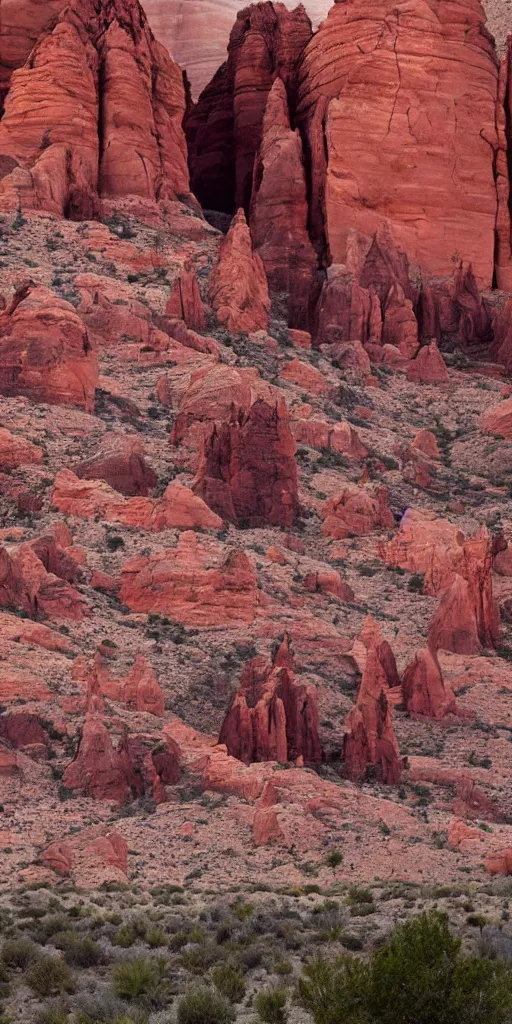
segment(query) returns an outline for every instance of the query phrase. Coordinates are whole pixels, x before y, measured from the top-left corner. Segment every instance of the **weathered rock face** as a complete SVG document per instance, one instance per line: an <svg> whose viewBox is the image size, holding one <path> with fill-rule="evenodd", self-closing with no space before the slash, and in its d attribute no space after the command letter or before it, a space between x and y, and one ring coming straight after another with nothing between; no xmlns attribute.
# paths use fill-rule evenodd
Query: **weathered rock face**
<svg viewBox="0 0 512 1024"><path fill-rule="evenodd" d="M382 646L385 642L374 639L369 646L357 701L345 720L343 746L343 755L347 776L354 781L363 781L369 769L374 771L378 780L385 784L396 784L401 778L403 766L392 724L388 700L390 676L394 682L397 664L391 665L389 656L390 650L389 645Z"/></svg>
<svg viewBox="0 0 512 1024"><path fill-rule="evenodd" d="M138 711L162 717L165 709L164 696L151 664L143 656L139 655L127 675L120 677L115 673L115 664L111 666L112 655L110 651L107 660L101 646L96 652L92 661L82 668L78 666L75 672L75 678L83 678L87 685L86 711L104 711L104 698L125 703Z"/></svg>
<svg viewBox="0 0 512 1024"><path fill-rule="evenodd" d="M239 688L234 695L219 736L219 743L226 745L228 753L247 764L260 761L276 761L283 762L301 760L307 764L321 761L321 751L318 733L318 714L316 690L311 686L302 685L295 679L289 645L289 639L286 635L280 648L270 663L260 656L251 660L245 668L241 678Z"/></svg>
<svg viewBox="0 0 512 1024"><path fill-rule="evenodd" d="M229 231L221 243L218 262L210 276L209 285L209 295L212 306L220 323L226 326L229 331L251 332L268 329L268 317L270 305L266 275L261 257L253 251L251 236L243 211L239 210L232 222Z"/></svg>
<svg viewBox="0 0 512 1024"><path fill-rule="evenodd" d="M428 638L430 649L435 652L440 649L460 654L480 654L482 649L482 642L488 641L489 646L494 646L498 635L498 626L496 621L493 622L493 629L484 634L482 624L478 622L475 606L475 587L473 583L456 574L450 586L442 596L439 606L430 623Z"/></svg>
<svg viewBox="0 0 512 1024"><path fill-rule="evenodd" d="M26 286L17 293L12 303L0 316L0 394L8 396L23 395L34 401L60 405L74 405L92 413L94 407L94 394L98 379L97 360L84 325L71 304L59 298L47 288Z"/></svg>
<svg viewBox="0 0 512 1024"><path fill-rule="evenodd" d="M0 472L9 471L21 465L33 464L37 464L41 463L43 455L42 449L24 438L20 436L15 436L8 430L4 428L0 428Z"/></svg>
<svg viewBox="0 0 512 1024"><path fill-rule="evenodd" d="M125 563L122 569L120 599L134 610L168 615L184 625L207 628L237 622L252 623L258 601L257 577L254 565L246 553L239 549L222 549L222 553L212 552L199 543L194 532L183 533L176 548L157 552L149 556L136 556Z"/></svg>
<svg viewBox="0 0 512 1024"><path fill-rule="evenodd" d="M442 718L445 714L456 711L455 699L450 687L444 682L440 666L435 654L427 648L418 652L411 663L407 667L402 678L403 703L409 712L435 718Z"/></svg>
<svg viewBox="0 0 512 1024"><path fill-rule="evenodd" d="M295 457L296 444L291 432L286 405L282 399L273 406L259 398L249 409L234 407L228 422L215 423L204 439L196 478L193 489L215 513L232 522L254 527L267 525L291 527L298 509L298 478Z"/></svg>
<svg viewBox="0 0 512 1024"><path fill-rule="evenodd" d="M117 198L133 195L154 200L188 194L188 177L185 142L181 127L186 104L181 71L152 35L140 5L134 0L109 0L99 8L90 0L74 0L58 16L55 26L42 35L25 66L13 74L0 127L0 164L8 172L0 176L0 208L42 209L73 219L89 219L99 214L99 197Z"/></svg>
<svg viewBox="0 0 512 1024"><path fill-rule="evenodd" d="M365 535L376 529L384 530L394 525L393 515L389 507L389 497L387 488L383 487L372 488L368 487L363 488L353 484L346 484L341 491L323 505L321 513L324 520L322 531L324 535L336 539L341 539L353 534L358 535Z"/></svg>
<svg viewBox="0 0 512 1024"><path fill-rule="evenodd" d="M65 0L28 0L22 4L14 0L2 0L2 7L0 25L0 117L2 110L4 98L8 90L11 76L14 70L23 66L42 32L48 28L65 4Z"/></svg>
<svg viewBox="0 0 512 1024"><path fill-rule="evenodd" d="M291 130L286 89L282 78L276 78L269 93L263 121L261 143L254 167L254 182L250 214L250 224L255 249L263 260L270 292L280 312L292 327L307 328L310 322L313 303L315 299L317 260L307 232L308 210L302 144L299 132Z"/></svg>
<svg viewBox="0 0 512 1024"><path fill-rule="evenodd" d="M497 276L505 288L510 260L509 226L506 205L507 194L504 115L498 104L498 65L479 2L445 4L432 0L420 6L388 0L355 0L334 6L304 52L301 66L297 116L307 140L311 164L311 222L319 237L324 233L332 262L346 263L348 229L352 228L369 237L386 221L394 241L410 260L434 276L450 275L455 255L471 262L479 286L488 288L493 280L496 223L499 236Z"/></svg>
<svg viewBox="0 0 512 1024"><path fill-rule="evenodd" d="M483 433L495 435L502 437L506 440L512 439L512 398L507 398L490 409L479 418L479 427Z"/></svg>
<svg viewBox="0 0 512 1024"><path fill-rule="evenodd" d="M295 95L300 55L311 36L311 25L303 5L290 12L282 3L265 2L252 5L240 11L231 33L226 64L221 67L186 120L186 131L189 147L192 189L203 207L231 213L242 206L248 214L252 191L254 162L259 149L267 97L277 75L283 80L291 97Z"/></svg>
<svg viewBox="0 0 512 1024"><path fill-rule="evenodd" d="M84 829L74 836L67 836L61 840L56 840L43 850L39 857L39 862L60 876L71 877L73 883L81 888L92 889L100 887L103 883L112 882L125 883L127 876L128 845L123 836L109 826L100 825Z"/></svg>

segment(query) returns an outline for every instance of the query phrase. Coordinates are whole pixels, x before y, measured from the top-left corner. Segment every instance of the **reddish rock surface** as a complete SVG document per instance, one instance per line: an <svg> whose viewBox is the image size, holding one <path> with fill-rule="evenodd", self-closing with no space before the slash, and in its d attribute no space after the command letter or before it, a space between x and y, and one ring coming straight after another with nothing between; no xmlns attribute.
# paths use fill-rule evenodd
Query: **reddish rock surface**
<svg viewBox="0 0 512 1024"><path fill-rule="evenodd" d="M248 409L234 406L228 422L215 423L204 439L195 482L194 490L214 512L234 523L256 526L270 525L288 527L292 526L298 509L298 480L295 459L295 443L290 428L287 409L282 399L274 407L259 399Z"/></svg>
<svg viewBox="0 0 512 1024"><path fill-rule="evenodd" d="M286 89L283 79L277 77L270 91L263 120L261 143L254 168L254 183L250 214L250 225L255 249L263 260L271 297L291 327L307 328L310 322L312 307L315 297L317 260L307 232L308 212L304 163L300 133L291 130Z"/></svg>
<svg viewBox="0 0 512 1024"><path fill-rule="evenodd" d="M432 619L429 628L428 640L430 648L434 651L442 650L451 651L455 653L473 655L481 652L482 647L475 608L473 588L470 582L457 574L441 599L438 609ZM497 637L492 634L488 638L492 647Z"/></svg>
<svg viewBox="0 0 512 1024"><path fill-rule="evenodd" d="M507 398L486 412L479 420L479 426L482 432L486 434L491 434L500 436L507 440L512 440L512 398Z"/></svg>
<svg viewBox="0 0 512 1024"><path fill-rule="evenodd" d="M10 171L0 179L0 208L42 209L74 219L91 219L100 212L99 197L117 198L133 195L152 200L188 194L188 182L185 141L181 126L186 103L181 72L162 46L154 40L139 3L128 0L111 0L99 10L91 0L75 0L58 15L55 26L43 33L25 66L13 75L0 128L0 157Z"/></svg>
<svg viewBox="0 0 512 1024"><path fill-rule="evenodd" d="M441 718L445 715L456 711L455 698L451 689L444 681L441 669L435 653L427 648L418 651L411 663L406 667L402 679L403 702L407 710L412 713L434 718Z"/></svg>
<svg viewBox="0 0 512 1024"><path fill-rule="evenodd" d="M73 836L69 835L60 840L56 840L43 850L38 861L57 875L70 878L77 886L92 890L110 882L126 884L128 868L128 844L122 835L110 826L100 825L85 829Z"/></svg>
<svg viewBox="0 0 512 1024"><path fill-rule="evenodd" d="M321 230L325 210L325 234L332 262L346 263L347 233L351 227L370 237L386 220L394 240L412 262L434 275L450 275L454 253L471 262L480 287L490 286L493 277L496 218L503 231L503 251L499 252L498 276L506 288L510 251L508 217L500 177L506 173L504 119L496 116L498 97L498 66L479 4L446 9L434 0L421 7L381 0L356 0L334 6L306 49L302 61L298 100L298 116L307 139L312 161L312 221ZM465 181L465 166L471 166L470 180Z"/></svg>
<svg viewBox="0 0 512 1024"><path fill-rule="evenodd" d="M345 720L343 743L343 753L345 769L348 777L354 781L363 781L369 768L373 769L378 779L386 785L396 784L401 779L403 766L393 728L388 700L389 680L380 644L373 642L369 649L357 701Z"/></svg>
<svg viewBox="0 0 512 1024"><path fill-rule="evenodd" d="M342 490L324 504L321 513L324 520L322 528L323 535L336 539L340 539L353 535L364 535L376 530L384 530L393 527L394 521L389 505L388 493L386 488L363 488L353 484L346 484Z"/></svg>
<svg viewBox="0 0 512 1024"><path fill-rule="evenodd" d="M17 293L12 303L0 316L0 395L24 395L35 401L78 406L91 413L94 407L94 394L98 379L97 361L85 328L72 306L44 287L26 286Z"/></svg>
<svg viewBox="0 0 512 1024"><path fill-rule="evenodd" d="M245 668L220 732L219 743L226 745L228 753L247 764L260 761L289 761L318 762L322 759L318 731L318 715L316 691L314 687L301 684L294 676L292 660L289 647L289 639L286 635L272 662L268 663L261 657L253 659Z"/></svg>
<svg viewBox="0 0 512 1024"><path fill-rule="evenodd" d="M109 732L99 716L92 714L85 720L75 758L67 767L63 776L63 784L69 789L99 800L111 800L118 804L126 803L131 798L131 791L119 752L114 748Z"/></svg>
<svg viewBox="0 0 512 1024"><path fill-rule="evenodd" d="M67 619L80 622L87 610L84 600L74 587L51 571L47 570L31 544L22 544L11 553L5 548L0 548L0 606L6 608L16 608L34 618Z"/></svg>
<svg viewBox="0 0 512 1024"><path fill-rule="evenodd" d="M508 848L495 853L494 853L486 859L485 866L488 873L492 875L501 875L506 876L512 873L512 848Z"/></svg>
<svg viewBox="0 0 512 1024"><path fill-rule="evenodd" d="M428 345L421 347L417 356L409 365L407 369L407 379L418 383L435 384L445 383L449 381L449 374L442 356L434 340Z"/></svg>
<svg viewBox="0 0 512 1024"><path fill-rule="evenodd" d="M266 276L261 257L253 251L250 232L243 211L239 210L232 222L229 230L220 247L218 263L210 276L209 289L209 299L218 319L229 331L249 332L268 329L268 317L270 306Z"/></svg>
<svg viewBox="0 0 512 1024"><path fill-rule="evenodd" d="M24 438L20 436L15 436L8 430L4 428L0 428L0 471L9 471L21 465L37 464L41 463L43 455L42 449Z"/></svg>
<svg viewBox="0 0 512 1024"><path fill-rule="evenodd" d="M100 480L89 480L81 481L70 470L62 470L55 479L52 500L53 505L62 512L83 518L100 517L106 521L156 532L171 528L184 529L198 528L207 529L221 529L223 520L206 505L202 499L187 488L176 482L169 484L161 498L154 499L145 497L123 498L107 484Z"/></svg>

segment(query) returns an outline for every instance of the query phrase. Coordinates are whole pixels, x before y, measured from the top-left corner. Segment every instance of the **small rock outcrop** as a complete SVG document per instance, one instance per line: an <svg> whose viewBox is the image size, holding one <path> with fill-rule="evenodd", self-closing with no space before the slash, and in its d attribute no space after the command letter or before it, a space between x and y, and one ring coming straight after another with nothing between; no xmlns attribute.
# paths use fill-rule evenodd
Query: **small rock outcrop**
<svg viewBox="0 0 512 1024"><path fill-rule="evenodd" d="M25 285L18 290L11 304L0 316L0 394L7 396L23 395L33 401L59 405L72 405L93 413L95 391L98 381L98 364L86 328L70 303L57 297L54 293L42 286Z"/></svg>
<svg viewBox="0 0 512 1024"><path fill-rule="evenodd" d="M321 512L323 520L322 533L326 536L335 539L342 539L351 535L366 535L375 530L385 530L393 527L394 521L390 507L388 491L386 487L362 487L349 483L336 495L324 503Z"/></svg>
<svg viewBox="0 0 512 1024"><path fill-rule="evenodd" d="M243 210L239 209L221 243L218 262L211 273L209 283L209 298L214 311L220 323L232 332L251 332L268 329L270 302L264 266L260 256L253 251L251 235Z"/></svg>
<svg viewBox="0 0 512 1024"><path fill-rule="evenodd" d="M317 763L322 758L318 732L318 712L316 691L314 687L302 684L295 678L288 638L286 634L271 663L260 657L253 659L245 668L220 732L219 742L227 747L228 753L247 764L262 761Z"/></svg>
<svg viewBox="0 0 512 1024"><path fill-rule="evenodd" d="M433 718L442 718L445 714L456 712L455 697L449 685L445 683L436 654L426 648L417 652L411 663L406 667L402 679L402 690L404 707L411 713Z"/></svg>
<svg viewBox="0 0 512 1024"><path fill-rule="evenodd" d="M193 489L213 511L223 518L235 523L257 527L266 525L292 527L298 508L298 478L295 457L296 444L291 432L286 404L281 398L274 406L258 398L248 409L237 406L233 408L228 422L215 423L205 435Z"/></svg>
<svg viewBox="0 0 512 1024"><path fill-rule="evenodd" d="M197 277L191 266L185 266L180 272L173 284L169 298L166 305L166 316L176 317L184 321L187 327L195 331L201 332L205 330L206 322Z"/></svg>
<svg viewBox="0 0 512 1024"><path fill-rule="evenodd" d="M146 461L143 446L137 437L123 437L113 438L108 437L104 445L96 454L72 467L77 478L101 480L125 496L146 496L156 486L158 479L156 474Z"/></svg>

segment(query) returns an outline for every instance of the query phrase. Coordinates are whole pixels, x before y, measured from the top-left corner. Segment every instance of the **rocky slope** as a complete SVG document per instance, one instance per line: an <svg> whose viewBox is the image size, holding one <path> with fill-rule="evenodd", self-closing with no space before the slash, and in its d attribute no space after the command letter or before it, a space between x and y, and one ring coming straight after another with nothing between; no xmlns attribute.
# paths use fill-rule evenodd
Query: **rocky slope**
<svg viewBox="0 0 512 1024"><path fill-rule="evenodd" d="M512 572L510 325L506 78L509 60L500 69L477 2L395 8L375 0L371 23L357 0L336 6L314 36L304 12L265 2L235 23L227 63L186 118L192 184L187 170L183 79L133 0L111 0L99 10L87 0L75 0L40 37L27 64L13 75L0 126L0 837L6 907L14 886L138 886L134 901L165 884L186 888L194 906L236 889L292 889L301 900L332 887L341 918L347 887L371 882L380 901L389 881L412 885L473 886L495 908L491 877L511 871L510 773ZM362 130L362 111L371 85L371 116ZM379 149L384 170L376 182L373 160ZM364 199L370 177L377 190L370 205ZM379 936L389 919L379 903ZM36 1020L28 1002L20 1019ZM462 928L459 905L448 907Z"/></svg>

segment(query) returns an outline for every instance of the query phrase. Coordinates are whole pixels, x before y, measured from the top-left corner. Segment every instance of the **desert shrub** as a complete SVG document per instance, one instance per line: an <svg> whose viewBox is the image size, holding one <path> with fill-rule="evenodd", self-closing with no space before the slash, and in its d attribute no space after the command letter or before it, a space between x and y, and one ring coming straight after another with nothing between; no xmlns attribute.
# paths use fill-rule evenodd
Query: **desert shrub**
<svg viewBox="0 0 512 1024"><path fill-rule="evenodd" d="M27 984L36 994L42 997L48 997L74 991L75 987L74 976L68 965L60 958L49 956L41 956L29 969L26 975Z"/></svg>
<svg viewBox="0 0 512 1024"><path fill-rule="evenodd" d="M105 958L102 950L98 943L88 936L83 936L71 931L56 934L51 942L56 948L62 951L66 962L70 965L85 968L95 966L103 962Z"/></svg>
<svg viewBox="0 0 512 1024"><path fill-rule="evenodd" d="M168 940L168 936L162 928L154 927L149 927L144 938L146 943L151 948L158 948L167 945Z"/></svg>
<svg viewBox="0 0 512 1024"><path fill-rule="evenodd" d="M164 973L164 964L159 961L141 958L137 958L117 965L113 973L114 988L117 995L125 999L136 999L149 994L153 998L156 994Z"/></svg>
<svg viewBox="0 0 512 1024"><path fill-rule="evenodd" d="M512 1020L512 973L505 964L490 960L461 956L460 941L451 935L446 914L431 913L422 915L395 928L389 939L366 964L347 954L334 965L319 959L306 967L299 982L299 997L302 1004L311 1014L316 1024L455 1024L506 1024Z"/></svg>
<svg viewBox="0 0 512 1024"><path fill-rule="evenodd" d="M25 969L31 962L37 958L38 954L37 948L31 940L25 939L8 939L3 943L1 955L2 962L8 967L12 969Z"/></svg>
<svg viewBox="0 0 512 1024"><path fill-rule="evenodd" d="M224 996L212 989L203 988L189 991L179 1002L177 1009L177 1024L233 1024L236 1015L232 1005Z"/></svg>
<svg viewBox="0 0 512 1024"><path fill-rule="evenodd" d="M110 988L100 984L95 986L94 992L82 991L75 998L77 1024L117 1024L126 1013L126 1007L122 1000L113 993ZM129 1016L130 1020L135 1017L130 1008Z"/></svg>
<svg viewBox="0 0 512 1024"><path fill-rule="evenodd" d="M240 903L235 906L234 911L235 915L239 921L243 922L249 919L253 915L254 911L254 905L249 903L247 904Z"/></svg>
<svg viewBox="0 0 512 1024"><path fill-rule="evenodd" d="M259 1018L265 1024L285 1024L287 1017L286 1004L287 998L287 994L286 990L269 988L258 993L254 1000L254 1007Z"/></svg>
<svg viewBox="0 0 512 1024"><path fill-rule="evenodd" d="M346 900L350 905L367 904L373 904L373 894L369 889L359 886L353 885L355 886L350 886Z"/></svg>
<svg viewBox="0 0 512 1024"><path fill-rule="evenodd" d="M229 965L219 965L212 970L212 980L215 987L220 994L226 997L231 1003L240 1003L244 997L246 988L242 973Z"/></svg>
<svg viewBox="0 0 512 1024"><path fill-rule="evenodd" d="M215 944L207 942L200 942L182 951L180 959L181 965L187 970L194 974L202 974L224 957L224 952Z"/></svg>
<svg viewBox="0 0 512 1024"><path fill-rule="evenodd" d="M68 1024L69 1020L69 1010L63 1007L57 1006L49 1006L41 1011L37 1018L37 1024Z"/></svg>

